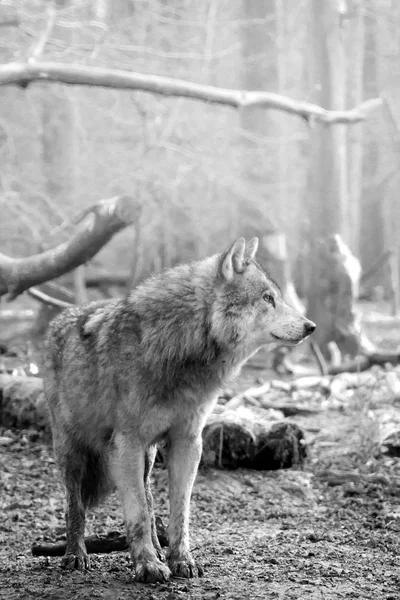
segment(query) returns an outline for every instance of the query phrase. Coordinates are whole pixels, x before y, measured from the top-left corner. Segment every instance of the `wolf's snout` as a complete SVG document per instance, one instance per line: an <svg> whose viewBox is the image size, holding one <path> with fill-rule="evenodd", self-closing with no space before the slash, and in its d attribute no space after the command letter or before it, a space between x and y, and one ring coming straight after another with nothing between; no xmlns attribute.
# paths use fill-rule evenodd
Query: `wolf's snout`
<svg viewBox="0 0 400 600"><path fill-rule="evenodd" d="M307 321L304 325L304 336L306 336L310 335L314 332L316 328L316 324L310 321Z"/></svg>

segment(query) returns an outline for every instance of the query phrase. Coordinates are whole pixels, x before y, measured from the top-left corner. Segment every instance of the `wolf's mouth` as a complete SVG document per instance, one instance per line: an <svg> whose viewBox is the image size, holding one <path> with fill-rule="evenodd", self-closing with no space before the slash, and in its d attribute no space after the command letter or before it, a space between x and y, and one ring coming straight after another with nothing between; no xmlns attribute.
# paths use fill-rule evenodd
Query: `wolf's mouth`
<svg viewBox="0 0 400 600"><path fill-rule="evenodd" d="M280 341L286 341L285 338L279 337L272 333L271 332L272 337L277 340Z"/></svg>
<svg viewBox="0 0 400 600"><path fill-rule="evenodd" d="M299 343L304 339L302 338L294 340L289 338L279 337L272 333L271 332L272 337L276 340L283 343L288 344L294 345Z"/></svg>

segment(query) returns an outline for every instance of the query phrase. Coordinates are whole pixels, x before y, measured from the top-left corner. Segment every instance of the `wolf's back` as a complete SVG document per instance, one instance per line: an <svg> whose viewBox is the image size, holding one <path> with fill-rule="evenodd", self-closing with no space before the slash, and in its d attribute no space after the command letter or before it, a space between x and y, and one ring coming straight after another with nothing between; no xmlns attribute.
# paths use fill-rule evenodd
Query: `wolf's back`
<svg viewBox="0 0 400 600"><path fill-rule="evenodd" d="M81 313L78 307L73 307L65 310L52 320L47 331L44 343L44 360L46 369L57 369L63 354L65 343L69 335L71 330L76 324Z"/></svg>
<svg viewBox="0 0 400 600"><path fill-rule="evenodd" d="M74 336L79 338L82 329L87 321L93 314L97 310L112 303L112 300L95 302L82 306L69 308L63 311L50 322L44 343L44 363L47 371L54 371L58 372L62 370L62 366L64 355L67 350L68 344ZM69 356L68 359L73 361L74 356Z"/></svg>

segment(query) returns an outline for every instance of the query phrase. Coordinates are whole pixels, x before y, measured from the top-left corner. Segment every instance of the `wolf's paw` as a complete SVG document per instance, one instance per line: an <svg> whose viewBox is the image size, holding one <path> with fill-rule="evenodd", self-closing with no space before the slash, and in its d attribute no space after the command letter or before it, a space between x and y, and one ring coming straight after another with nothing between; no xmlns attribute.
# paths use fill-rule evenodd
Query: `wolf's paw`
<svg viewBox="0 0 400 600"><path fill-rule="evenodd" d="M174 558L170 557L168 562L172 575L176 577L187 578L201 577L203 574L203 569L200 565L195 563L195 562L189 554L189 556L180 558Z"/></svg>
<svg viewBox="0 0 400 600"><path fill-rule="evenodd" d="M139 582L148 583L164 582L169 580L171 574L169 568L159 560L142 562L138 561L135 568L136 571L135 580Z"/></svg>
<svg viewBox="0 0 400 600"><path fill-rule="evenodd" d="M78 554L73 554L69 553L62 557L60 564L61 568L69 570L79 570L81 571L90 569L90 562L89 558L87 554L82 552Z"/></svg>

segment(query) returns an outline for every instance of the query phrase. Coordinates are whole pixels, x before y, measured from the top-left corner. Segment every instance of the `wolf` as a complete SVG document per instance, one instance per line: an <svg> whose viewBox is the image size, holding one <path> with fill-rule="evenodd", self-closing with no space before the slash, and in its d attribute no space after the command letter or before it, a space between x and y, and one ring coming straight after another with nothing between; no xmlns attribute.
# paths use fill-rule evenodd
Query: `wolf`
<svg viewBox="0 0 400 600"><path fill-rule="evenodd" d="M44 371L44 389L49 409L56 459L66 488L66 513L67 545L61 566L70 569L90 568L84 542L85 514L116 487L121 501L136 581L163 582L172 575L189 578L202 574L202 569L193 559L189 546L189 516L190 498L202 451L202 431L220 392L239 373L241 365L261 347L270 344L298 344L314 331L316 325L287 305L278 287L255 258L258 242L255 237L246 245L244 238L239 238L223 252L200 261L172 268L151 277L134 289L128 297L66 309L50 324L45 342ZM169 546L165 562L157 537L150 481L157 443L166 442L170 501Z"/></svg>

